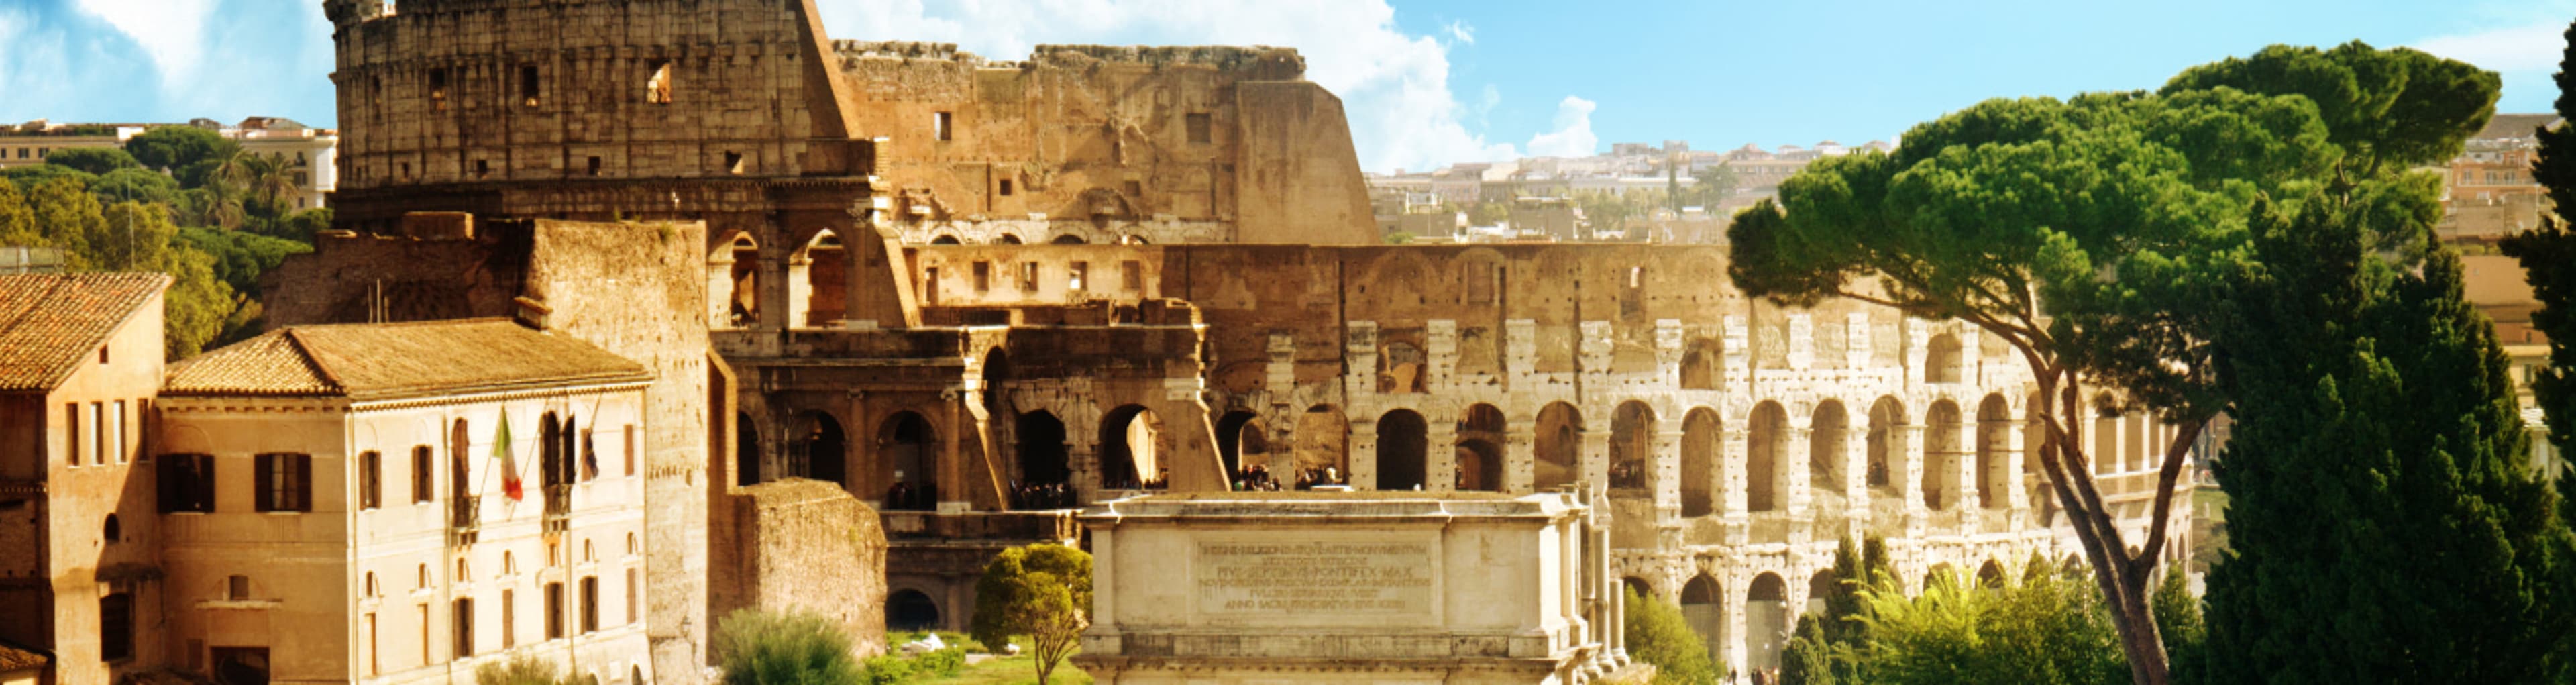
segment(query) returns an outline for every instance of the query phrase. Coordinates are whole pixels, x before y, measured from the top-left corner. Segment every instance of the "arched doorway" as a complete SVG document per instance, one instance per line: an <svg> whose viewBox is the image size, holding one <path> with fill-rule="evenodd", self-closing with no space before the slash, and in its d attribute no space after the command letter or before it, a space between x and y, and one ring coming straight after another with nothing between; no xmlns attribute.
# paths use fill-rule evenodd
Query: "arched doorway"
<svg viewBox="0 0 2576 685"><path fill-rule="evenodd" d="M1787 421L1785 409L1777 402L1765 401L1755 407L1749 417L1746 483L1746 506L1749 511L1758 512L1783 510L1787 504L1784 489L1779 482L1783 480L1779 457L1787 448Z"/></svg>
<svg viewBox="0 0 2576 685"><path fill-rule="evenodd" d="M1779 656L1787 640L1791 619L1785 597L1785 581L1777 574L1766 572L1755 577L1748 589L1745 610L1745 621L1747 636L1745 647L1747 665L1749 669L1766 671L1779 668Z"/></svg>
<svg viewBox="0 0 2576 685"><path fill-rule="evenodd" d="M1722 382L1722 356L1719 342L1712 339L1701 339L1693 342L1683 357L1679 372L1679 388L1685 390L1717 390Z"/></svg>
<svg viewBox="0 0 2576 685"><path fill-rule="evenodd" d="M2009 494L2014 475L2010 468L2010 437L2016 427L2009 411L2008 401L2001 394L1989 394L1981 404L1978 419L1975 458L1975 475L1979 504L1988 509L2008 508L2010 501Z"/></svg>
<svg viewBox="0 0 2576 685"><path fill-rule="evenodd" d="M1024 509L1049 509L1070 507L1079 504L1070 486L1071 473L1066 430L1062 422L1048 411L1033 411L1018 415L1014 427L1014 448L1020 472L1020 481L1014 493L1013 507Z"/></svg>
<svg viewBox="0 0 2576 685"><path fill-rule="evenodd" d="M1961 343L1956 335L1944 333L1933 337L1928 344L1924 372L1924 383L1961 383L1964 376L1964 357Z"/></svg>
<svg viewBox="0 0 2576 685"><path fill-rule="evenodd" d="M1806 602L1804 606L1804 612L1823 614L1826 610L1827 599L1831 597L1840 580L1831 566L1819 569L1810 577Z"/></svg>
<svg viewBox="0 0 2576 685"><path fill-rule="evenodd" d="M1906 419L1902 403L1892 396L1880 398L1871 408L1868 427L1867 484L1874 496L1891 499L1901 499L1908 459L1907 446L1902 431Z"/></svg>
<svg viewBox="0 0 2576 685"><path fill-rule="evenodd" d="M1980 568L1977 575L1979 587L1985 589L2002 589L2008 581L2005 572L1999 561L1990 558Z"/></svg>
<svg viewBox="0 0 2576 685"><path fill-rule="evenodd" d="M1561 401L1548 404L1538 413L1534 446L1535 458L1533 483L1537 492L1550 492L1576 483L1580 477L1580 456L1582 425L1580 413L1570 404Z"/></svg>
<svg viewBox="0 0 2576 685"><path fill-rule="evenodd" d="M1810 487L1827 502L1842 502L1846 490L1847 446L1849 415L1841 401L1827 399L1819 403L1811 416L1810 424L1808 461ZM1818 510L1838 513L1841 508L1834 506L1818 506Z"/></svg>
<svg viewBox="0 0 2576 685"><path fill-rule="evenodd" d="M726 313L720 326L732 328L744 327L758 324L760 317L760 253L757 244L747 232L736 236L722 253L729 259L728 290L719 301L725 302Z"/></svg>
<svg viewBox="0 0 2576 685"><path fill-rule="evenodd" d="M1407 409L1396 409L1383 414L1376 423L1376 489L1390 491L1423 490L1427 484L1427 424L1420 414Z"/></svg>
<svg viewBox="0 0 2576 685"><path fill-rule="evenodd" d="M935 429L925 417L913 411L900 411L884 419L878 432L878 442L882 451L879 469L891 485L885 498L886 508L894 510L931 510L936 508L941 496L937 470L939 438Z"/></svg>
<svg viewBox="0 0 2576 685"><path fill-rule="evenodd" d="M1492 405L1480 403L1470 406L1460 426L1455 453L1457 475L1456 489L1463 491L1501 491L1503 487L1503 445L1506 440L1506 419L1501 410Z"/></svg>
<svg viewBox="0 0 2576 685"><path fill-rule="evenodd" d="M750 486L762 482L761 469L760 437L757 426L749 414L738 412L735 419L736 455L736 480L738 486Z"/></svg>
<svg viewBox="0 0 2576 685"><path fill-rule="evenodd" d="M1125 405L1106 414L1100 428L1099 445L1102 467L1101 488L1115 490L1160 489L1164 487L1166 474L1158 459L1162 451L1162 424L1155 413L1139 405Z"/></svg>
<svg viewBox="0 0 2576 685"><path fill-rule="evenodd" d="M1658 421L1652 409L1642 402L1632 400L1619 404L1614 411L1612 431L1609 480L1611 489L1650 489Z"/></svg>
<svg viewBox="0 0 2576 685"><path fill-rule="evenodd" d="M1958 462L1961 458L1961 417L1958 405L1947 398L1934 403L1927 414L1924 456L1926 461L1922 481L1923 501L1927 508L1938 511L1958 504L1960 483Z"/></svg>
<svg viewBox="0 0 2576 685"><path fill-rule="evenodd" d="M1633 576L1626 576L1621 580L1627 590L1638 597L1652 599L1654 595L1650 584L1643 579Z"/></svg>
<svg viewBox="0 0 2576 685"><path fill-rule="evenodd" d="M937 602L924 592L912 589L900 589L888 594L885 605L885 618L886 628L891 631L907 631L937 629L941 627L941 613Z"/></svg>
<svg viewBox="0 0 2576 685"><path fill-rule="evenodd" d="M847 252L838 236L829 229L817 233L793 258L790 264L803 272L805 302L800 303L804 316L792 325L817 328L830 327L834 322L846 317L847 306L848 262Z"/></svg>
<svg viewBox="0 0 2576 685"><path fill-rule="evenodd" d="M1337 407L1330 405L1315 405L1300 415L1293 436L1297 489L1305 489L1318 485L1346 485L1349 468L1347 453L1349 430L1345 416Z"/></svg>
<svg viewBox="0 0 2576 685"><path fill-rule="evenodd" d="M798 413L790 449L790 475L831 482L848 487L846 437L838 421L829 414L817 410Z"/></svg>
<svg viewBox="0 0 2576 685"><path fill-rule="evenodd" d="M1697 575L1686 583L1680 595L1682 615L1685 620L1703 639L1703 646L1715 661L1726 653L1723 646L1727 637L1724 612L1720 599L1722 595L1719 585L1708 575Z"/></svg>
<svg viewBox="0 0 2576 685"><path fill-rule="evenodd" d="M1701 407L1693 409L1685 416L1680 471L1680 492L1683 517L1703 516L1715 513L1718 474L1720 430L1718 414L1712 409Z"/></svg>
<svg viewBox="0 0 2576 685"><path fill-rule="evenodd" d="M1227 413L1220 417L1216 425L1217 443L1221 459L1230 479L1243 480L1249 465L1264 463L1267 443L1259 417L1250 411L1236 410Z"/></svg>

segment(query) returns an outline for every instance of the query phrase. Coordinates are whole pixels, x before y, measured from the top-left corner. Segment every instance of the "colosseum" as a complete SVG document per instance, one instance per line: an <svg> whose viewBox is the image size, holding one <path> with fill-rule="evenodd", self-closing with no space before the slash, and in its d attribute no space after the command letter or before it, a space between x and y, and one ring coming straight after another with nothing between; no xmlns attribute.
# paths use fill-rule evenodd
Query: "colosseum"
<svg viewBox="0 0 2576 685"><path fill-rule="evenodd" d="M1027 61L988 61L943 44L829 41L807 0L364 0L333 0L344 165L337 232L269 277L271 324L510 315L538 319L648 364L650 626L658 674L696 674L711 620L747 600L732 498L745 486L794 477L832 482L877 507L891 544L884 571L890 624L963 627L982 562L1003 545L1079 538L1078 507L1151 489L1220 490L1269 477L1282 487L1527 492L1583 487L1610 502L1616 570L1633 586L1680 606L1738 671L1774 667L1788 628L1824 584L1840 540L1881 535L1909 587L1941 569L1992 576L2035 556L2070 561L2079 548L2042 483L2027 420L2035 391L2018 356L1969 327L1851 301L1791 309L1743 296L1726 281L1724 246L1586 242L1379 246L1339 99L1303 77L1303 58L1288 48L1039 46ZM2135 540L2146 532L2159 455L2174 433L2144 414L2104 414L2087 427L2102 487Z"/></svg>

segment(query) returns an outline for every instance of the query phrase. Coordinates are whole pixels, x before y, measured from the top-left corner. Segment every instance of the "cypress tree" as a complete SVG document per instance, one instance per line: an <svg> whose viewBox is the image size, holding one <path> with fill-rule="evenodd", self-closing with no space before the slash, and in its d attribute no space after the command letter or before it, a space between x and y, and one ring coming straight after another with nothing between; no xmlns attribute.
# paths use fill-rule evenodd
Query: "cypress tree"
<svg viewBox="0 0 2576 685"><path fill-rule="evenodd" d="M2533 370L2531 388L2549 426L2549 442L2562 453L2576 442L2576 379L2571 379L2571 371L2576 371L2576 234L2563 217L2544 216L2539 229L2505 238L2501 245L2505 253L2518 258L2541 306L2532 316L2533 326L2549 338L2551 350L2549 367ZM2537 131L2538 149L2531 171L2560 213L2576 211L2576 124ZM2554 108L2561 119L2576 119L2576 35L2576 23L2572 23L2565 34L2570 43L2555 79L2561 90ZM2562 517L2576 522L2576 478L2558 477Z"/></svg>

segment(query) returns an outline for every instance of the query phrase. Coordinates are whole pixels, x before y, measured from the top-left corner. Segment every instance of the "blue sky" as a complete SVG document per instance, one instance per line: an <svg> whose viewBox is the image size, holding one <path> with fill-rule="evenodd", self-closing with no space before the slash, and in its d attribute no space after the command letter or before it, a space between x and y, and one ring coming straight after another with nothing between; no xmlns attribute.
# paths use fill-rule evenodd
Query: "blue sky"
<svg viewBox="0 0 2576 685"><path fill-rule="evenodd" d="M2415 46L2501 72L2507 83L2500 111L2545 112L2555 94L2550 84L2576 0L2215 0L2004 2L1524 2L1505 0L945 0L819 0L830 35L840 38L936 40L1001 59L1018 59L1039 43L1267 44L1297 47L1309 61L1309 76L1343 96L1364 167L1372 171L1423 169L1449 162L1605 150L1611 142L1683 139L1700 149L1888 138L1921 121L1990 97L2151 88L2182 68L2279 43L2329 45L2357 39L2383 46ZM273 115L332 126L331 43L317 0L0 0L0 121L167 121Z"/></svg>

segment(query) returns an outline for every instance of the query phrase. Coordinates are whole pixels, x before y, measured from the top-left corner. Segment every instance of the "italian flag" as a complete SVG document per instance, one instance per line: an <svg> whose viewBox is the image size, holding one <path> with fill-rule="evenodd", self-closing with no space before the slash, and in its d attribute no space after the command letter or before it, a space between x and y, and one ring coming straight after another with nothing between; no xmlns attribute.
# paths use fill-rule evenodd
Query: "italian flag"
<svg viewBox="0 0 2576 685"><path fill-rule="evenodd" d="M503 410L495 441L495 456L501 459L504 482L504 494L512 501L523 501L524 490L522 481L512 453L510 430L507 421L507 411Z"/></svg>

